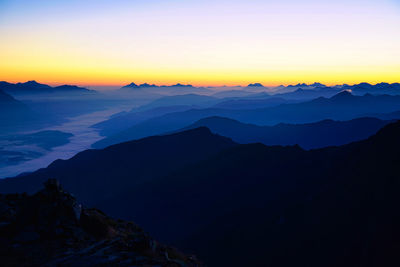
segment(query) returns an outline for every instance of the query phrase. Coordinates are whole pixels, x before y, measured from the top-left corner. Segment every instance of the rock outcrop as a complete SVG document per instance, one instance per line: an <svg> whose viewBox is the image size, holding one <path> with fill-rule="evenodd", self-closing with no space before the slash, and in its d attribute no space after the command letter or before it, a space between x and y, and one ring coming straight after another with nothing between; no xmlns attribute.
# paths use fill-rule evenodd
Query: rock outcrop
<svg viewBox="0 0 400 267"><path fill-rule="evenodd" d="M2 266L168 266L190 266L203 266L194 256L187 256L175 249L161 244L154 240L138 226L131 222L112 219L98 209L84 207L76 201L74 196L64 191L57 180L51 179L45 183L45 188L34 195L20 194L12 194L0 195L0 257Z"/></svg>

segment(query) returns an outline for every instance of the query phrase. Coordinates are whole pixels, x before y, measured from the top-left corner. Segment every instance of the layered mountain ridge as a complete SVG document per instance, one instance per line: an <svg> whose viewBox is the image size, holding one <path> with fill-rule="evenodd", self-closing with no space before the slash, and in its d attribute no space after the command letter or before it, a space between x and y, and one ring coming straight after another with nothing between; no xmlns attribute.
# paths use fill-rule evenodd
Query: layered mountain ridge
<svg viewBox="0 0 400 267"><path fill-rule="evenodd" d="M113 216L136 221L158 239L176 245L185 251L196 254L210 266L398 266L397 248L400 243L400 215L396 212L399 199L400 183L398 179L400 160L398 152L400 148L400 121L386 126L376 134L365 140L342 146L307 151L297 146L267 146L260 144L239 145L226 138L213 134L204 127L170 135L152 137L112 146L103 150L86 151L67 161L57 161L47 168L25 176L0 181L0 190L4 192L33 191L48 177L55 177L61 180L65 187L87 203L100 208Z"/></svg>

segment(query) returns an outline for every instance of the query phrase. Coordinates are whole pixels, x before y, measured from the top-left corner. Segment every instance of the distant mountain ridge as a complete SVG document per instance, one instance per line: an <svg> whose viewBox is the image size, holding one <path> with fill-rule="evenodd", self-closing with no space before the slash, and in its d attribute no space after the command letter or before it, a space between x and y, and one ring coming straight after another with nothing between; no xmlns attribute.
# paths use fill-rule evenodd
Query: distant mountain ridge
<svg viewBox="0 0 400 267"><path fill-rule="evenodd" d="M14 83L16 84L6 82L1 80L0 85L0 89L12 95L15 94L27 94L31 93L35 94L37 93L42 94L46 94L50 93L51 94L61 92L75 92L92 93L97 92L89 89L72 85L65 85L57 86L53 87L45 84L41 84L35 81L30 81L23 83Z"/></svg>
<svg viewBox="0 0 400 267"><path fill-rule="evenodd" d="M360 118L347 121L341 121L325 120L314 123L302 124L280 124L273 126L261 126L249 124L245 124L235 120L221 117L208 117L200 120L189 126L182 129L185 130L201 127L207 127L214 133L231 138L236 142L243 144L254 143L262 143L266 145L280 145L284 146L291 145L298 145L305 149L313 149L331 146L337 146L365 139L373 135L383 127L394 121L384 121L374 118Z"/></svg>
<svg viewBox="0 0 400 267"><path fill-rule="evenodd" d="M104 136L108 136L119 133L127 128L131 125L137 124L148 119L164 115L168 113L185 111L196 107L197 106L185 105L173 105L171 106L164 106L156 107L148 109L140 110L133 110L116 116L109 119L93 125L92 127L100 130L100 135Z"/></svg>
<svg viewBox="0 0 400 267"><path fill-rule="evenodd" d="M363 83L352 85L344 85L343 84L342 89L348 89L355 93L365 93L378 94L376 93L383 94L400 94L400 83L387 83L381 82L383 83L378 83L374 85L367 83Z"/></svg>
<svg viewBox="0 0 400 267"><path fill-rule="evenodd" d="M318 91L327 90L351 90L355 94L362 95L366 93L377 94L400 94L400 83L387 83L383 82L375 84L373 84L362 82L362 83L351 85L345 84L339 85L329 86L319 83L315 83L311 84L301 83L295 85L281 86L277 88L299 88L309 90L314 90Z"/></svg>
<svg viewBox="0 0 400 267"><path fill-rule="evenodd" d="M239 110L235 109L212 108L196 109L191 109L186 111L171 113L149 119L134 125L116 134L101 140L94 144L93 147L100 148L125 141L137 139L147 136L163 134L181 129L203 118L215 116L230 118L245 123L249 123L259 125L275 125L279 123L301 124L315 122L328 119L344 121L354 119L360 117L365 117L365 114L388 113L400 110L400 96L382 95L372 95L356 96L347 91L344 91L330 98L320 97L312 100L299 103L283 104L276 106L264 108Z"/></svg>
<svg viewBox="0 0 400 267"><path fill-rule="evenodd" d="M153 88L162 88L175 87L192 88L193 88L193 86L189 84L184 84L178 83L174 85L158 85L145 83L138 85L135 83L133 82L129 84L122 87L120 88L123 89L136 89Z"/></svg>
<svg viewBox="0 0 400 267"><path fill-rule="evenodd" d="M128 128L132 125L139 123L152 118L175 112L180 112L196 108L209 107L220 101L219 99L209 96L193 94L185 94L183 95L165 96L155 100L147 104L140 106L129 111L94 125L92 127L100 129L100 134L104 136L109 136L115 134Z"/></svg>
<svg viewBox="0 0 400 267"><path fill-rule="evenodd" d="M263 98L257 99L259 98L241 98L237 99L225 100L221 102L216 104L213 106L214 108L233 109L249 109L264 108L268 107L277 106L281 104L289 103L292 102L281 97L270 96L272 97Z"/></svg>

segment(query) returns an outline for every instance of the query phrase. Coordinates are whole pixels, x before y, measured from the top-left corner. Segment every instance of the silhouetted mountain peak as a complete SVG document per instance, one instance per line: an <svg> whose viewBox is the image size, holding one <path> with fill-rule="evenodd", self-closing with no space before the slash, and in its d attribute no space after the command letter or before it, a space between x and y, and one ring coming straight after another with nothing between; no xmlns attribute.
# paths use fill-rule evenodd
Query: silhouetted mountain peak
<svg viewBox="0 0 400 267"><path fill-rule="evenodd" d="M251 83L253 84L249 84L248 87L265 87L260 83Z"/></svg>
<svg viewBox="0 0 400 267"><path fill-rule="evenodd" d="M183 84L179 83L172 85L160 85L145 83L138 85L132 82L132 83L129 84L125 86L121 87L121 89L127 88L131 89L135 89L152 88L168 88L172 87L189 88L193 88L193 85L189 84Z"/></svg>
<svg viewBox="0 0 400 267"><path fill-rule="evenodd" d="M89 89L73 85L64 85L53 87L46 84L41 84L34 80L23 83L18 83L14 84L5 82L0 82L0 89L2 89L8 93L13 94L27 93L29 94L42 93L49 94L47 93L72 92L96 92L93 90L89 90Z"/></svg>
<svg viewBox="0 0 400 267"><path fill-rule="evenodd" d="M25 82L26 85L38 85L41 84L34 80L29 81Z"/></svg>
<svg viewBox="0 0 400 267"><path fill-rule="evenodd" d="M22 88L31 89L51 89L51 86L44 84L38 83L37 81L33 80L22 83L16 83L15 85Z"/></svg>
<svg viewBox="0 0 400 267"><path fill-rule="evenodd" d="M305 83L299 83L295 85L289 85L286 87L305 87L309 86Z"/></svg>
<svg viewBox="0 0 400 267"><path fill-rule="evenodd" d="M325 87L327 86L321 83L315 82L309 86L318 87Z"/></svg>
<svg viewBox="0 0 400 267"><path fill-rule="evenodd" d="M153 84L143 83L142 85L141 83L139 87L145 88L152 87L159 87L157 85Z"/></svg>
<svg viewBox="0 0 400 267"><path fill-rule="evenodd" d="M187 84L187 85L179 83L178 83L174 85L169 86L172 87L194 87L190 84ZM168 87L167 85L166 87Z"/></svg>
<svg viewBox="0 0 400 267"><path fill-rule="evenodd" d="M131 89L139 89L140 87L136 84L133 82L131 82L131 83L122 87L120 88L122 89L126 89L124 88Z"/></svg>

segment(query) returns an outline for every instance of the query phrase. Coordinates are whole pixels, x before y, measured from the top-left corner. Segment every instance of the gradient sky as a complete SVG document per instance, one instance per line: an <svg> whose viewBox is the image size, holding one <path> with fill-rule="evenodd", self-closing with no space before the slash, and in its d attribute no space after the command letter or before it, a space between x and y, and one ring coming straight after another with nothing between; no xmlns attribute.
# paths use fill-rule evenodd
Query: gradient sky
<svg viewBox="0 0 400 267"><path fill-rule="evenodd" d="M287 84L301 82L322 82L327 84L369 82L400 82L400 1L388 0L338 0L334 1L296 0L265 1L211 0L194 1L188 0L103 1L99 0L0 0L0 80L15 82L30 80L53 84L108 85L124 84L133 81L137 83L148 82L160 84L187 83L198 85L243 85L253 82L260 82L266 85Z"/></svg>

